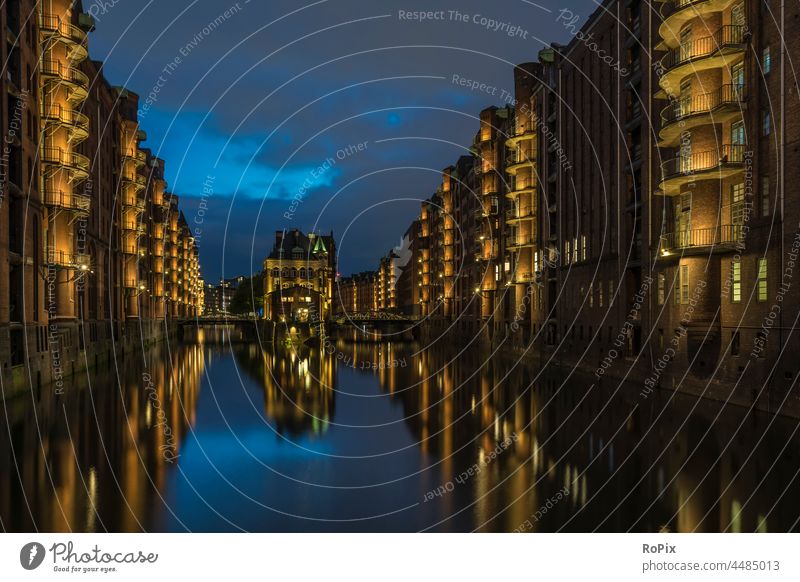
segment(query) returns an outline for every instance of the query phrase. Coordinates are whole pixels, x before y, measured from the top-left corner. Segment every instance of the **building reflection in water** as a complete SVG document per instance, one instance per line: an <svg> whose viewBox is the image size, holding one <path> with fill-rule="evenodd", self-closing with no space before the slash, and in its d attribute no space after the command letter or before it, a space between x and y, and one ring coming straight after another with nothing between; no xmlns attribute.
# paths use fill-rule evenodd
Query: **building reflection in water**
<svg viewBox="0 0 800 582"><path fill-rule="evenodd" d="M267 506L278 498L288 511L301 504L309 515L323 514L342 521L330 523L275 518L274 512L257 513L244 503L226 510L248 520L249 529L278 530L359 529L359 523L346 521L356 514L388 514L386 521L371 521L366 529L468 531L784 531L797 527L799 488L795 476L799 446L794 422L665 392L642 399L636 387L592 387L585 379L560 373L537 377L535 370L470 353L452 354L432 347L420 352L413 344L339 342L333 346L268 349L241 342L225 328L199 329L191 344L156 346L146 358L126 357L119 379L113 364L64 387L64 397L42 388L34 407L26 398L5 403L0 442L4 454L0 460L0 517L6 531L121 531L158 530L208 508L184 498L176 505L176 469L188 454L197 456L197 431L216 442L218 426L199 426L213 414L223 414L232 434L248 432L269 466L260 466L247 456L232 464L225 479L249 484ZM242 387L263 400L250 415L227 414L242 407ZM318 488L322 484L392 484L353 490ZM309 481L306 487L275 476L283 472ZM425 493L446 485L448 490L428 501ZM192 466L198 479L209 469L202 463ZM234 367L241 372L241 386L231 380ZM319 449L302 447L306 439L317 440ZM404 513L390 513L398 507L413 507ZM215 454L238 460L226 450Z"/></svg>
<svg viewBox="0 0 800 582"><path fill-rule="evenodd" d="M334 414L336 378L334 361L328 355L322 354L321 350L304 345L275 350L263 350L256 345L234 347L234 354L240 366L264 388L264 412L267 420L281 435L296 436L304 434L324 435Z"/></svg>
<svg viewBox="0 0 800 582"><path fill-rule="evenodd" d="M120 361L121 376L116 375L113 361L90 375L63 381L63 395L57 395L54 387L42 387L33 405L29 396L3 403L3 426L0 432L0 449L10 452L0 457L0 515L4 529L14 531L137 531L150 526L162 503L159 491L164 487L167 475L179 458L181 445L193 421L205 356L201 345L162 345L149 353L147 366L128 367ZM142 357L133 353L126 358Z"/></svg>
<svg viewBox="0 0 800 582"><path fill-rule="evenodd" d="M529 522L531 531L623 531L734 532L796 529L800 510L792 500L800 491L794 475L799 447L791 420L753 414L737 407L725 409L718 403L667 393L655 394L643 402L635 387L585 389L591 383L578 378L565 382L551 378L535 378L532 370L464 354L457 356L429 349L413 356L406 367L389 367L377 374L385 391L403 402L406 420L419 441L420 450L435 456L444 474L456 477L476 463L482 469L441 497L443 515L469 510L474 528L496 531L514 531ZM398 348L358 345L353 347L353 360L380 360L377 350ZM510 440L513 444L491 457L500 444Z"/></svg>

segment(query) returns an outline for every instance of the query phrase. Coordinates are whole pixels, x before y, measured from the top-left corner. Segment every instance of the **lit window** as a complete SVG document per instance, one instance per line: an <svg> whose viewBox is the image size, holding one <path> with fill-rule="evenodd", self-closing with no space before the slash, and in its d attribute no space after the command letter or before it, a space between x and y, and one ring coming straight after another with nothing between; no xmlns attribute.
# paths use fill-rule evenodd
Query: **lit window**
<svg viewBox="0 0 800 582"><path fill-rule="evenodd" d="M757 288L758 294L758 301L760 302L767 301L768 289L767 276L768 272L767 259L761 257L758 261Z"/></svg>
<svg viewBox="0 0 800 582"><path fill-rule="evenodd" d="M570 264L571 254L570 241L565 241L565 264Z"/></svg>
<svg viewBox="0 0 800 582"><path fill-rule="evenodd" d="M578 262L578 256L579 258L578 250L579 252L578 245L578 239L576 236L573 240L573 262Z"/></svg>
<svg viewBox="0 0 800 582"><path fill-rule="evenodd" d="M585 261L587 258L587 244L586 237L585 235L581 235L581 260Z"/></svg>
<svg viewBox="0 0 800 582"><path fill-rule="evenodd" d="M591 285L589 289L589 307L593 307L594 305L594 285Z"/></svg>
<svg viewBox="0 0 800 582"><path fill-rule="evenodd" d="M598 283L598 291L599 295L598 299L599 301L599 307L603 307L603 288L602 283Z"/></svg>
<svg viewBox="0 0 800 582"><path fill-rule="evenodd" d="M741 265L740 261L731 261L731 284L732 286L731 301L738 304L741 300Z"/></svg>
<svg viewBox="0 0 800 582"><path fill-rule="evenodd" d="M682 304L687 304L689 300L689 282L688 265L682 265L679 269L679 294L676 295L677 303Z"/></svg>
<svg viewBox="0 0 800 582"><path fill-rule="evenodd" d="M764 75L770 73L771 69L771 58L770 47L768 46L763 49L762 54L762 70Z"/></svg>

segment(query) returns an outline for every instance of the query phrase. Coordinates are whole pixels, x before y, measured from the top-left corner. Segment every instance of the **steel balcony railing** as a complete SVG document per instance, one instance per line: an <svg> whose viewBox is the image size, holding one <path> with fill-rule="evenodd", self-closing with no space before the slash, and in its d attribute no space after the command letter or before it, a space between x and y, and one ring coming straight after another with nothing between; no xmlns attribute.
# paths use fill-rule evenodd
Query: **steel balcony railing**
<svg viewBox="0 0 800 582"><path fill-rule="evenodd" d="M508 248L518 248L533 245L535 241L534 236L528 236L518 235L511 240L508 244Z"/></svg>
<svg viewBox="0 0 800 582"><path fill-rule="evenodd" d="M742 225L721 225L713 227L694 229L688 229L662 235L660 239L660 247L662 251L673 252L691 248L723 246L727 248L738 244L743 234Z"/></svg>
<svg viewBox="0 0 800 582"><path fill-rule="evenodd" d="M661 66L667 71L690 61L715 55L726 48L739 47L744 44L746 29L745 25L724 25L711 35L694 40L668 51L661 61Z"/></svg>
<svg viewBox="0 0 800 582"><path fill-rule="evenodd" d="M81 60L88 55L87 40L87 36L86 32L74 25L61 19L59 16L54 15L40 14L39 21L39 30L45 37L50 38L55 37L69 45L73 51L73 60Z"/></svg>
<svg viewBox="0 0 800 582"><path fill-rule="evenodd" d="M678 99L663 109L661 113L663 124L670 124L691 116L706 113L710 113L724 106L728 105L741 107L744 97L744 86L736 84L725 84L715 91L695 96Z"/></svg>
<svg viewBox="0 0 800 582"><path fill-rule="evenodd" d="M45 77L51 78L55 78L76 88L79 88L85 91L88 87L90 83L88 76L73 65L65 64L60 61L52 59L43 59L40 63L40 74Z"/></svg>
<svg viewBox="0 0 800 582"><path fill-rule="evenodd" d="M137 198L131 197L127 197L123 199L123 208L126 209L133 210L138 213L143 212L145 209L146 204L144 199Z"/></svg>
<svg viewBox="0 0 800 582"><path fill-rule="evenodd" d="M69 170L79 175L84 177L88 176L90 164L89 158L76 152L70 152L58 147L51 147L43 146L41 153L41 158L43 163Z"/></svg>
<svg viewBox="0 0 800 582"><path fill-rule="evenodd" d="M91 198L85 194L61 191L59 190L44 190L44 201L45 205L53 207L76 212L83 215L88 214L91 208Z"/></svg>
<svg viewBox="0 0 800 582"><path fill-rule="evenodd" d="M89 254L70 251L59 250L51 246L44 246L44 256L46 264L62 268L80 270L85 271L91 269L91 257Z"/></svg>
<svg viewBox="0 0 800 582"><path fill-rule="evenodd" d="M81 141L88 137L90 126L90 119L84 114L59 104L48 104L42 107L41 116L43 121L51 123L56 123L70 127L73 139L77 138Z"/></svg>
<svg viewBox="0 0 800 582"><path fill-rule="evenodd" d="M744 165L746 145L740 144L724 144L719 149L689 154L680 155L662 163L662 175L664 180L679 176L686 176L730 166Z"/></svg>

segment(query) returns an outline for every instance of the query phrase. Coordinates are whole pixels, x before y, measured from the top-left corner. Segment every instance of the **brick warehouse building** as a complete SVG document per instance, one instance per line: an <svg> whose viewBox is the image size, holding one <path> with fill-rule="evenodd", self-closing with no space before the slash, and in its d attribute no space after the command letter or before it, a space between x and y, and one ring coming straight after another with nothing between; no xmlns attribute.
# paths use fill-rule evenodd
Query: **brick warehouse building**
<svg viewBox="0 0 800 582"><path fill-rule="evenodd" d="M336 276L336 247L333 233L326 235L311 232L306 234L296 229L276 232L273 248L263 263L264 313L262 318L277 322L328 322L334 309L334 288Z"/></svg>
<svg viewBox="0 0 800 582"><path fill-rule="evenodd" d="M0 280L9 282L0 296L0 358L4 385L9 392L26 385L40 386L50 381L59 382L78 370L108 356L113 344L124 350L142 340L155 340L167 333L164 317L177 318L197 316L203 300L196 245L173 197L164 192L163 162L139 146L146 137L137 122L138 97L125 89L113 87L105 79L101 63L88 59L87 36L94 26L93 18L82 11L81 3L64 0L5 2L0 9L0 45L4 62L0 123L7 147L2 158L2 203L0 207Z"/></svg>
<svg viewBox="0 0 800 582"><path fill-rule="evenodd" d="M540 52L538 61L514 68L514 101L482 112L471 159L460 159L456 167L478 167L482 229L462 211L475 197L458 170L444 169L442 186L420 209L412 262L419 265L419 313L430 320L427 328L434 336L452 330L473 330L480 342L506 346L534 362L576 365L599 378L626 376L641 383L643 397L658 385L766 409L800 413L800 404L792 391L798 368L784 355L800 349L795 329L800 308L800 282L795 280L795 263L800 245L800 196L785 184L799 183L790 157L797 151L798 86L790 71L789 57L797 52L796 39L782 34L775 22L793 22L800 10L775 3L704 0L651 3L607 0L579 29L568 9L555 17L573 38L567 45L554 45ZM454 233L473 240L481 275L473 293L480 297L480 311L465 297L475 275L470 256L456 256ZM410 309L407 292L400 307Z"/></svg>

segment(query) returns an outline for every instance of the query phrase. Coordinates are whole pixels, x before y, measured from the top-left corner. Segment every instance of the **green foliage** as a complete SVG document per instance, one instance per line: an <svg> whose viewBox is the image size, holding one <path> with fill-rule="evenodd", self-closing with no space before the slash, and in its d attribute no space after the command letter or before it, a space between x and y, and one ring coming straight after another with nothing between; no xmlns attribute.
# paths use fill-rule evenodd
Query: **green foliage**
<svg viewBox="0 0 800 582"><path fill-rule="evenodd" d="M263 274L259 273L250 278L246 278L239 286L235 292L230 304L229 310L231 314L245 314L255 312L263 306Z"/></svg>

